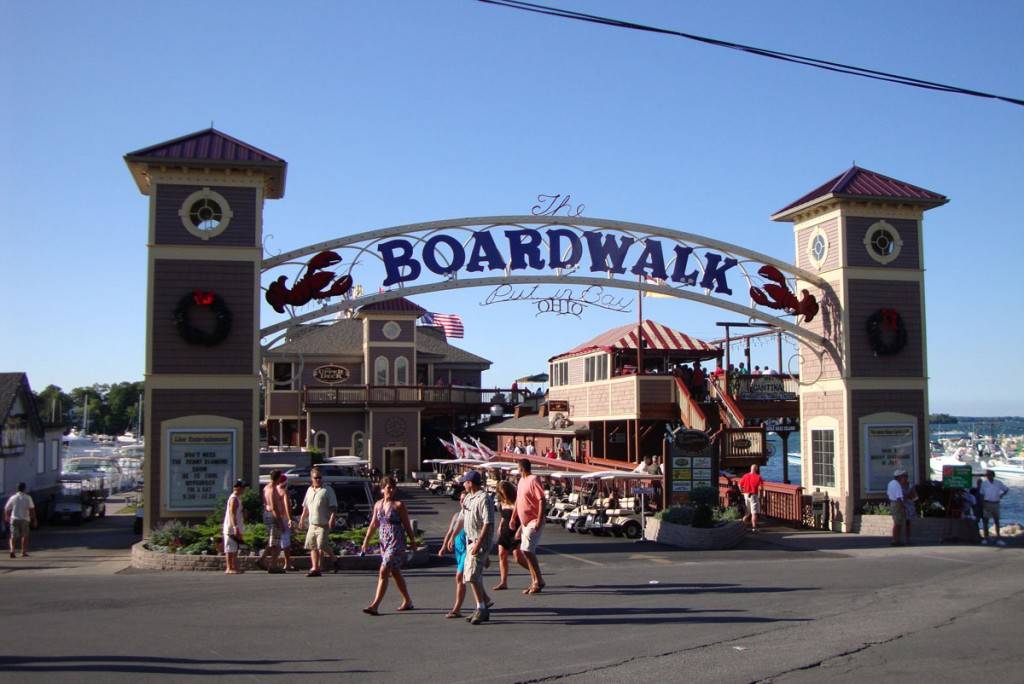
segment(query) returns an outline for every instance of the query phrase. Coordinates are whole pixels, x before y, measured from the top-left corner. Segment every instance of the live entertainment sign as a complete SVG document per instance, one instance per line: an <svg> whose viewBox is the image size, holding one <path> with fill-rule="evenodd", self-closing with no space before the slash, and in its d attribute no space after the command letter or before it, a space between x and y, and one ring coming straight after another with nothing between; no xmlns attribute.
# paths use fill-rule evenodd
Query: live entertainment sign
<svg viewBox="0 0 1024 684"><path fill-rule="evenodd" d="M167 510L206 510L214 508L220 497L230 492L234 474L236 436L234 429L211 429L207 430L169 430L167 501Z"/></svg>

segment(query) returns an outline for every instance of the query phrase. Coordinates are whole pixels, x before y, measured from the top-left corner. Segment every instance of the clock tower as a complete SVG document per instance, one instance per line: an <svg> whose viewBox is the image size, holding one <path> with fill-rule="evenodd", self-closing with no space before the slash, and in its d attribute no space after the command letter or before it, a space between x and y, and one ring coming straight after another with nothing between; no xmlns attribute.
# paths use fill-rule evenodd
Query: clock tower
<svg viewBox="0 0 1024 684"><path fill-rule="evenodd" d="M126 154L125 161L139 190L149 198L145 379L145 535L164 519L205 517L238 478L258 485L260 329L260 278L262 258L262 216L264 200L283 197L287 165L284 160L211 128Z"/></svg>
<svg viewBox="0 0 1024 684"><path fill-rule="evenodd" d="M800 388L802 480L805 491L825 493L831 502L830 519L833 529L853 531L854 516L865 501L884 499L886 487L896 469L907 469L912 484L928 479L928 383L925 322L923 213L948 201L943 195L855 166L772 215L773 220L793 222L797 267L817 273L829 283L819 297L823 310L807 327L830 341L822 354L803 348L800 353Z"/></svg>

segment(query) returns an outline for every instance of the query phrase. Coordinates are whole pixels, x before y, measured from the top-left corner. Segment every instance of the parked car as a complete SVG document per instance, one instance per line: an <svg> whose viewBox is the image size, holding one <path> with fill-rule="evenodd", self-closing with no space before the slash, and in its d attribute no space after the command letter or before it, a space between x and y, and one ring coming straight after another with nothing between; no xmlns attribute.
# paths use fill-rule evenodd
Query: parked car
<svg viewBox="0 0 1024 684"><path fill-rule="evenodd" d="M319 465L323 485L332 487L338 501L339 518L343 518L349 527L360 527L368 522L375 500L379 495L368 478L352 474L353 468L331 464ZM287 487L292 506L292 516L296 518L301 515L303 498L311 483L310 476L311 467L296 467L285 472L287 479ZM261 476L261 485L269 481L269 476Z"/></svg>
<svg viewBox="0 0 1024 684"><path fill-rule="evenodd" d="M68 521L76 525L94 517L104 517L106 513L106 498L107 490L101 474L89 473L63 473L58 482L59 487L53 507L49 514L52 521Z"/></svg>

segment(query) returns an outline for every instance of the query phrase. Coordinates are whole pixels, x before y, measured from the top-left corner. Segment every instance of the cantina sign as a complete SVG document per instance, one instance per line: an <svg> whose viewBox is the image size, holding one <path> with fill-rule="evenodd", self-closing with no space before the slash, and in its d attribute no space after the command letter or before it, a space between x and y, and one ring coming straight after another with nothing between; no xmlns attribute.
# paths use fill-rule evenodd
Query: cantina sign
<svg viewBox="0 0 1024 684"><path fill-rule="evenodd" d="M377 244L386 272L383 288L416 281L425 270L446 277L454 277L460 272L509 271L582 270L586 264L590 272L621 275L627 273L702 288L723 294L732 294L727 273L738 264L737 260L709 250L697 255L693 247L674 244L664 247L660 240L652 238L638 240L629 236L590 231L581 234L565 228L535 229L504 230L499 239L505 249L501 250L491 231L475 231L466 243L446 234L438 234L418 243L403 238L393 239ZM703 269L695 263L703 259Z"/></svg>

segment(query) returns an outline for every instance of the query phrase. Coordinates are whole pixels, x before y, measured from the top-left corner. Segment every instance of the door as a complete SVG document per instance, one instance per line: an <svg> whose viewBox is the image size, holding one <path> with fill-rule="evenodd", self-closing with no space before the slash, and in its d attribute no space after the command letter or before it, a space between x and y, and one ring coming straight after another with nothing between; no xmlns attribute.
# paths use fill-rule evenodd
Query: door
<svg viewBox="0 0 1024 684"><path fill-rule="evenodd" d="M406 470L406 463L407 447L384 447L384 469L386 474L390 474L396 470L404 477Z"/></svg>

